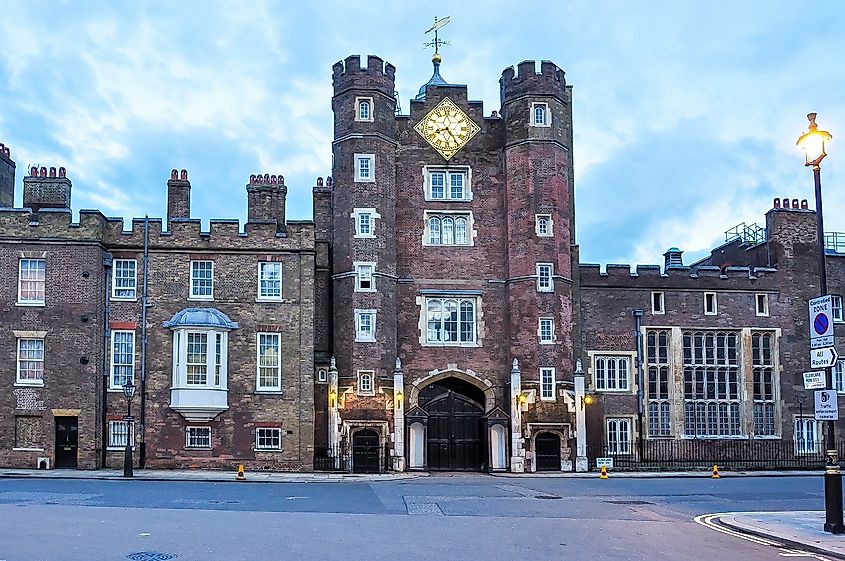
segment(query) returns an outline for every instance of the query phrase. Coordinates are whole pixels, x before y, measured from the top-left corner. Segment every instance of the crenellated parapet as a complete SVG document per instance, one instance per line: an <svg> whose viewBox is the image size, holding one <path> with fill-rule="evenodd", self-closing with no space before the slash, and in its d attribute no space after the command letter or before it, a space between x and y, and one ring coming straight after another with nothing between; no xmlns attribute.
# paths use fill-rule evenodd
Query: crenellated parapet
<svg viewBox="0 0 845 561"><path fill-rule="evenodd" d="M535 60L527 60L518 64L516 72L512 66L505 69L500 79L502 105L515 98L525 95L551 95L566 101L568 95L564 71L552 62L544 60L540 64L540 72L537 73Z"/></svg>
<svg viewBox="0 0 845 561"><path fill-rule="evenodd" d="M377 56L369 55L366 60L366 66L362 68L360 55L351 55L333 65L333 73L332 77L335 97L350 89L363 89L376 90L393 99L395 88L395 67Z"/></svg>
<svg viewBox="0 0 845 561"><path fill-rule="evenodd" d="M580 264L579 269L581 287L634 288L645 288L657 290L685 289L740 290L745 289L775 287L777 280L778 269L766 267L729 266L725 267L707 266L690 267L686 266L673 266L662 271L659 265L638 265L634 267L628 264L608 264L602 272L600 264Z"/></svg>

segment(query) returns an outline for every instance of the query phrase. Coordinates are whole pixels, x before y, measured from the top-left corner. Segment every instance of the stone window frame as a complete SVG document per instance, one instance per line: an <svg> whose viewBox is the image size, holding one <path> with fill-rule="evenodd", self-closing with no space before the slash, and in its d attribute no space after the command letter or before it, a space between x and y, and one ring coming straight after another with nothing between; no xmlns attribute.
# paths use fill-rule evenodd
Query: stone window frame
<svg viewBox="0 0 845 561"><path fill-rule="evenodd" d="M845 322L845 314L843 314L842 296L833 294L831 296L832 309L833 323L841 323Z"/></svg>
<svg viewBox="0 0 845 561"><path fill-rule="evenodd" d="M555 324L554 317L548 316L543 316L538 318L538 333L537 331L539 345L547 345L554 344L556 341ZM543 338L543 323L548 321L550 337L546 339Z"/></svg>
<svg viewBox="0 0 845 561"><path fill-rule="evenodd" d="M375 158L374 154L355 153L354 156L354 183L373 183L376 181ZM368 174L365 178L361 175L362 171L361 161L368 161L367 171L368 169Z"/></svg>
<svg viewBox="0 0 845 561"><path fill-rule="evenodd" d="M128 427L129 436L129 440L132 444L132 449L135 450L135 431L134 422L130 424L127 420L109 420L108 425L107 450L115 451L120 450L124 450L126 446L126 432ZM115 427L125 427L127 428L122 428L119 435L115 433ZM120 437L120 444L115 443L118 436Z"/></svg>
<svg viewBox="0 0 845 561"><path fill-rule="evenodd" d="M22 336L16 334L16 380L14 386L19 387L43 387L45 384L44 380L46 361L46 341L44 335L39 332L35 332ZM40 342L40 359L23 360L21 354L22 349L20 344L24 341L33 341ZM40 363L41 367L40 372L41 378L21 378L21 362L27 362Z"/></svg>
<svg viewBox="0 0 845 561"><path fill-rule="evenodd" d="M17 300L16 304L20 306L46 306L46 257L21 257L18 261L18 283ZM24 262L43 263L43 271L41 267L34 269L26 267L27 272L35 271L42 274L43 278L24 279ZM23 299L23 292L24 282L35 283L36 299ZM38 297L38 285L41 285L40 296L40 300Z"/></svg>
<svg viewBox="0 0 845 561"><path fill-rule="evenodd" d="M423 215L423 227L422 245L428 247L474 247L477 234L475 227L474 215L472 211L455 210L424 210ZM452 243L443 243L444 233L443 222L444 218L449 218L453 220ZM466 219L465 236L465 243L457 243L457 221L459 218ZM435 219L439 221L439 226L437 239L440 240L437 244L433 240L431 227Z"/></svg>
<svg viewBox="0 0 845 561"><path fill-rule="evenodd" d="M111 330L110 338L109 357L110 361L109 366L109 379L107 391L114 393L122 393L123 389L123 384L115 384L115 372L117 367L129 368L130 372L130 378L134 383L136 350L136 338L134 330ZM115 364L116 348L116 343L117 335L131 334L131 353L130 351L131 361L119 364Z"/></svg>
<svg viewBox="0 0 845 561"><path fill-rule="evenodd" d="M185 427L185 450L211 450L213 447L212 434L212 430L211 426L203 425L189 425ZM207 439L208 443L207 445L201 443L200 438L203 441ZM207 432L207 436L200 435L201 431L203 433ZM194 438L194 445L190 444Z"/></svg>
<svg viewBox="0 0 845 561"><path fill-rule="evenodd" d="M421 334L420 341L423 346L432 347L481 347L481 297L477 296L442 294L424 296L417 301L421 304L421 316L420 320ZM441 307L440 311L441 317L440 324L442 333L446 333L445 322L445 316L443 316L443 305L448 301L454 301L457 307L456 332L458 337L457 341L441 341L429 339L429 304L434 301L439 301ZM473 324L473 336L471 340L461 342L462 304L472 302Z"/></svg>
<svg viewBox="0 0 845 561"><path fill-rule="evenodd" d="M713 316L718 315L718 308L717 293L708 291L703 293L703 303L704 315L709 315ZM712 308L710 308L708 300L710 298L712 298Z"/></svg>
<svg viewBox="0 0 845 561"><path fill-rule="evenodd" d="M769 317L769 309L768 294L762 293L756 293L755 296L755 308L756 316L761 317Z"/></svg>
<svg viewBox="0 0 845 561"><path fill-rule="evenodd" d="M377 212L375 208L369 207L371 208L354 208L350 216L353 220L353 226L354 232L353 237L359 239L371 239L376 237L375 230L376 224L376 220L381 218L381 215ZM370 232L367 234L361 232L361 225L360 218L364 215L368 215Z"/></svg>
<svg viewBox="0 0 845 561"><path fill-rule="evenodd" d="M257 332L256 335L256 393L277 393L282 391L282 378L283 372L282 349L282 340L281 333L277 332ZM261 346L262 337L269 339L275 339L277 365L262 365ZM277 383L272 385L262 385L262 369L272 372L274 369Z"/></svg>
<svg viewBox="0 0 845 561"><path fill-rule="evenodd" d="M551 402L556 401L556 388L557 384L556 375L556 367L542 366L539 369L539 392L541 401L549 401ZM551 377L551 381L550 384L544 381L544 375L548 375L549 373ZM549 392L546 391L548 388Z"/></svg>
<svg viewBox="0 0 845 561"><path fill-rule="evenodd" d="M355 342L376 342L377 310L373 309L354 309L354 315L355 321L354 325L355 329ZM369 332L369 336L361 336L365 333L361 329L361 318L369 315L371 328Z"/></svg>
<svg viewBox="0 0 845 561"><path fill-rule="evenodd" d="M114 259L112 264L111 295L110 299L116 301L137 301L138 276L137 259L120 259ZM131 276L118 274L122 265L127 266L131 264ZM118 284L121 280L129 282L126 287L119 287ZM131 294L121 295L117 293L121 291L131 292Z"/></svg>
<svg viewBox="0 0 845 561"><path fill-rule="evenodd" d="M257 301L266 301L277 302L283 300L283 263L280 261L259 261L257 265ZM269 265L274 265L278 267L278 276L279 292L278 296L266 295L262 294L263 287L261 282L274 282L274 279L263 277L263 269Z"/></svg>
<svg viewBox="0 0 845 561"><path fill-rule="evenodd" d="M374 103L372 97L355 97L355 116L354 120L358 122L374 122ZM366 103L368 103L368 117L362 117L361 112L362 103Z"/></svg>
<svg viewBox="0 0 845 561"><path fill-rule="evenodd" d="M357 370L357 375L356 394L362 396L375 396L376 391L375 388L375 371L370 369ZM369 388L366 387L365 380L368 380Z"/></svg>
<svg viewBox="0 0 845 561"><path fill-rule="evenodd" d="M328 382L328 369L321 367L317 368L317 372L316 381L318 383L323 384Z"/></svg>
<svg viewBox="0 0 845 561"><path fill-rule="evenodd" d="M752 359L750 376L752 385L751 400L752 404L751 415L751 424L755 439L781 439L778 421L779 416L780 382L776 367L778 362L775 355L778 350L777 335L774 331L764 330L751 330L751 351ZM771 392L766 392L767 381ZM765 344L768 337L768 350Z"/></svg>
<svg viewBox="0 0 845 561"><path fill-rule="evenodd" d="M552 216L552 214L548 213L542 214L535 214L535 234L539 237L554 237L554 222ZM545 233L541 231L541 225L543 221L547 221L546 228L545 226L546 232Z"/></svg>
<svg viewBox="0 0 845 561"><path fill-rule="evenodd" d="M214 280L215 264L214 260L208 259L190 259L189 282L189 295L188 300L210 301L214 301ZM210 262L210 271L211 275L210 279L211 283L211 291L210 295L195 295L195 288L199 288L195 285L195 281L204 280L195 276L195 265L205 264Z"/></svg>
<svg viewBox="0 0 845 561"><path fill-rule="evenodd" d="M377 263L369 261L357 261L353 263L355 275L355 285L354 292L376 292L376 271ZM370 287L363 287L362 281L366 278L362 276L362 272L368 269L370 269L369 280Z"/></svg>
<svg viewBox="0 0 845 561"><path fill-rule="evenodd" d="M255 445L254 450L257 452L281 452L283 449L283 432L281 427L256 427L255 434ZM268 440L271 442L278 440L278 445L271 445L269 446L261 444L262 438L266 441ZM261 434L265 432L265 436Z"/></svg>
<svg viewBox="0 0 845 561"><path fill-rule="evenodd" d="M536 264L536 288L537 292L554 292L554 263L548 262L540 262ZM548 275L541 274L541 270L548 268Z"/></svg>
<svg viewBox="0 0 845 561"><path fill-rule="evenodd" d="M532 102L530 111L529 120L530 126L535 127L545 127L543 128L551 127L552 123L552 116L547 102ZM538 109L543 109L543 122L538 122L536 118Z"/></svg>
<svg viewBox="0 0 845 561"><path fill-rule="evenodd" d="M427 165L422 168L424 201L455 202L470 202L473 200L472 179L472 170L471 166L440 165ZM451 197L451 190L450 186L451 182L450 174L459 174L463 175L463 198L455 198ZM433 197L431 189L432 182L431 179L434 173L445 173L443 189L443 197Z"/></svg>
<svg viewBox="0 0 845 561"><path fill-rule="evenodd" d="M648 326L643 326L644 355L643 392L645 396L645 437L649 439L664 439L673 437L675 430L675 425L672 413L675 397L675 392L673 387L674 369L672 347L672 329Z"/></svg>
<svg viewBox="0 0 845 561"><path fill-rule="evenodd" d="M652 315L664 315L666 310L665 305L665 291L651 291L651 311Z"/></svg>
<svg viewBox="0 0 845 561"><path fill-rule="evenodd" d="M593 389L598 393L617 394L630 394L634 392L634 381L633 377L632 366L635 362L635 352L601 351L589 352L591 364L591 381ZM605 361L605 370L607 361L616 361L615 374L616 388L610 388L606 378L604 387L599 387L599 378L598 374L599 366L599 361ZM626 364L626 373L624 378L627 387L621 388L619 382L624 379L619 375L619 364L623 362Z"/></svg>

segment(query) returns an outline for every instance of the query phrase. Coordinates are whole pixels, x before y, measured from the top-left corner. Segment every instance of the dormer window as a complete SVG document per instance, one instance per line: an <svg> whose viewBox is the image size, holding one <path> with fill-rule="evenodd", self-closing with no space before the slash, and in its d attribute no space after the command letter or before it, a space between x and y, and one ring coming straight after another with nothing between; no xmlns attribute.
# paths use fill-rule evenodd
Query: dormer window
<svg viewBox="0 0 845 561"><path fill-rule="evenodd" d="M547 103L531 103L531 125L537 127L547 127L551 125L551 118L549 112L549 108Z"/></svg>
<svg viewBox="0 0 845 561"><path fill-rule="evenodd" d="M373 99L368 97L357 97L355 105L355 121L371 122L374 120L373 115Z"/></svg>

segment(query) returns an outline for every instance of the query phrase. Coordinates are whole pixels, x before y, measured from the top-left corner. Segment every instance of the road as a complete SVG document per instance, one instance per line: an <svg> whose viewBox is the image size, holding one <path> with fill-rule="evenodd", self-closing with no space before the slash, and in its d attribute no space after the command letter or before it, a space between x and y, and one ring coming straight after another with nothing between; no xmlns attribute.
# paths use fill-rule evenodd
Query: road
<svg viewBox="0 0 845 561"><path fill-rule="evenodd" d="M511 478L480 475L446 475L407 480L372 482L238 483L24 479L0 479L0 561L90 561L176 559L180 561L250 560L343 561L393 559L411 561L490 559L495 560L667 560L688 561L701 559L757 561L784 558L776 549L721 533L693 522L696 515L718 512L765 510L817 510L823 508L822 477L768 477L632 479Z"/></svg>

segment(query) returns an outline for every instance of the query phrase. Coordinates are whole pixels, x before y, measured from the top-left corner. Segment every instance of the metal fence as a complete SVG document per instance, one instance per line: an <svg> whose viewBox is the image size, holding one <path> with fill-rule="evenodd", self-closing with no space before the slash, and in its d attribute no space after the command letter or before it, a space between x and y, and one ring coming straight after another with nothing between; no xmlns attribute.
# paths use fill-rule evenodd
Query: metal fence
<svg viewBox="0 0 845 561"><path fill-rule="evenodd" d="M619 447L619 443L588 447L591 468L596 466L596 457L612 457L615 470L654 470L709 469L715 464L721 467L750 470L761 469L801 469L824 468L824 442L773 440L724 440L694 439L668 440L644 440ZM837 446L841 458L845 452L845 441L839 441Z"/></svg>

